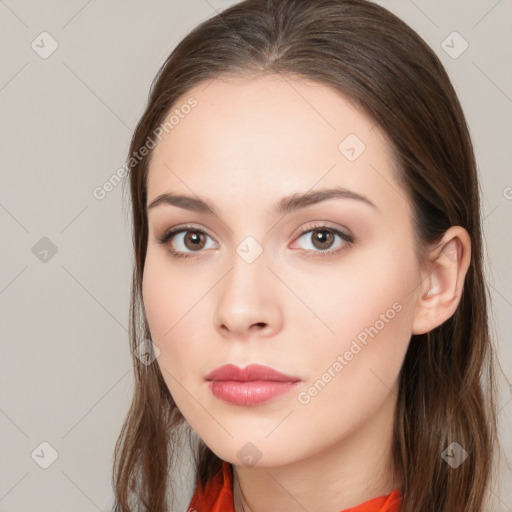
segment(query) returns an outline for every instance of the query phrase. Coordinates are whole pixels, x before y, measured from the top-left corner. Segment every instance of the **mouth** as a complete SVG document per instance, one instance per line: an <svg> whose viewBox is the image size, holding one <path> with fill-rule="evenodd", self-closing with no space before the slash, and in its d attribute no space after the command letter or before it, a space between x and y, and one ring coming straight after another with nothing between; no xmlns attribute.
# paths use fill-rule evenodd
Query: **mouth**
<svg viewBox="0 0 512 512"><path fill-rule="evenodd" d="M287 375L270 367L257 364L253 364L243 368L230 364L226 364L209 373L205 378L211 391L218 399L231 404L245 406L253 406L265 403L278 396L287 393L297 386L302 381L299 377Z"/></svg>

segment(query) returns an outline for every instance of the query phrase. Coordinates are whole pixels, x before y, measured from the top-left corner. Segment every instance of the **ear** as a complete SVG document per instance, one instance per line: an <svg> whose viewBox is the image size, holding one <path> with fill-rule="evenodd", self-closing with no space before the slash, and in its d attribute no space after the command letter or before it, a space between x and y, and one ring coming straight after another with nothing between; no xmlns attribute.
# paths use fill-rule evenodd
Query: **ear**
<svg viewBox="0 0 512 512"><path fill-rule="evenodd" d="M412 334L424 334L439 326L452 316L456 310L462 294L466 274L470 264L471 256L471 241L468 232L460 226L452 226L445 233L442 239L429 254L429 261L428 268L423 271L419 288L420 292L417 300L412 329Z"/></svg>

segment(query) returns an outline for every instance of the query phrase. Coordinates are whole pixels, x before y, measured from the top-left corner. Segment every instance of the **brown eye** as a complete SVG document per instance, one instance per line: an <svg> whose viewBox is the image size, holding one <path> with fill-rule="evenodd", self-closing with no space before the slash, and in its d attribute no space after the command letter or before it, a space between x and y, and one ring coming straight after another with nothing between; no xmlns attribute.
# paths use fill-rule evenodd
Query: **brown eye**
<svg viewBox="0 0 512 512"><path fill-rule="evenodd" d="M203 231L193 227L182 226L181 228L177 228L166 232L159 240L160 243L167 246L170 254L174 256L185 257L196 255L197 257L204 252L203 250L206 246L211 237Z"/></svg>
<svg viewBox="0 0 512 512"><path fill-rule="evenodd" d="M311 239L312 239L314 246L319 249L329 249L333 242L335 238L333 233L328 230L324 229L316 229L311 231L312 235Z"/></svg>
<svg viewBox="0 0 512 512"><path fill-rule="evenodd" d="M206 238L202 232L196 231L186 231L183 240L183 242L186 248L193 250L199 250L203 248L206 242Z"/></svg>
<svg viewBox="0 0 512 512"><path fill-rule="evenodd" d="M341 252L352 244L355 240L353 236L345 233L337 229L321 225L311 227L303 231L298 240L303 239L307 241L309 246L302 247L306 253L310 253L314 256L332 256ZM340 239L336 245L336 238Z"/></svg>

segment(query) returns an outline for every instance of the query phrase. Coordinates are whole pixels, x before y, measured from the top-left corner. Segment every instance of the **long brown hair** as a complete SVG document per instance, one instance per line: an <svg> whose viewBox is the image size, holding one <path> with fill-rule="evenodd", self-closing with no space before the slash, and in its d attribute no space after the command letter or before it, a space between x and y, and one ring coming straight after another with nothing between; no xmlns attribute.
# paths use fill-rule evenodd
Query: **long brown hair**
<svg viewBox="0 0 512 512"><path fill-rule="evenodd" d="M146 208L146 182L151 151L143 158L132 160L147 143L180 98L200 82L228 74L277 74L308 79L333 87L378 124L387 136L394 155L397 175L413 205L416 245L421 262L424 247L439 240L450 226L459 225L468 231L471 241L471 261L460 302L453 316L431 332L411 338L399 378L399 390L394 426L393 459L403 482L403 512L481 512L491 478L497 440L495 361L489 332L487 312L488 292L483 274L479 187L475 158L465 116L448 75L434 52L409 26L387 10L366 0L246 0L201 23L180 42L160 69L151 86L148 104L135 130L130 147L130 179L133 226L134 263L130 313L130 340L135 376L133 400L115 448L113 476L117 512L137 511L167 512L177 474L172 467L192 433L173 400L157 364L144 365L136 355L138 344L150 338L141 291L148 235ZM220 467L221 460L201 441L193 448L197 484L206 482ZM469 451L469 458L454 470L441 455L453 441Z"/></svg>

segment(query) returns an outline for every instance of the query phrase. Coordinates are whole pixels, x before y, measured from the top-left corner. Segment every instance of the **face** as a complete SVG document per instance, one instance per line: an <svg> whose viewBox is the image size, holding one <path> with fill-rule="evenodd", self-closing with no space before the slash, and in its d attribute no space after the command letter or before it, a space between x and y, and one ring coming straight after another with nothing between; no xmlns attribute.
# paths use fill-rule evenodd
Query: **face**
<svg viewBox="0 0 512 512"><path fill-rule="evenodd" d="M162 200L148 210L148 243L143 282L143 300L153 342L161 352L156 362L180 411L199 436L221 458L238 465L249 454L259 465L274 466L290 463L342 444L352 433L375 421L382 406L396 398L397 378L411 335L419 273L413 242L412 211L406 195L394 178L389 146L380 130L336 91L319 83L269 75L255 78L226 77L195 87L172 108L179 108L193 97L197 102L158 143L152 156L147 183L148 206L163 194L186 196L209 203L215 213L192 207L193 201ZM243 368L253 363L268 366L290 377L289 382L233 382L233 376L208 380L211 371L228 363ZM320 195L320 191L335 189L350 192ZM305 194L316 194L308 200L294 200ZM180 231L161 242L171 229Z"/></svg>

